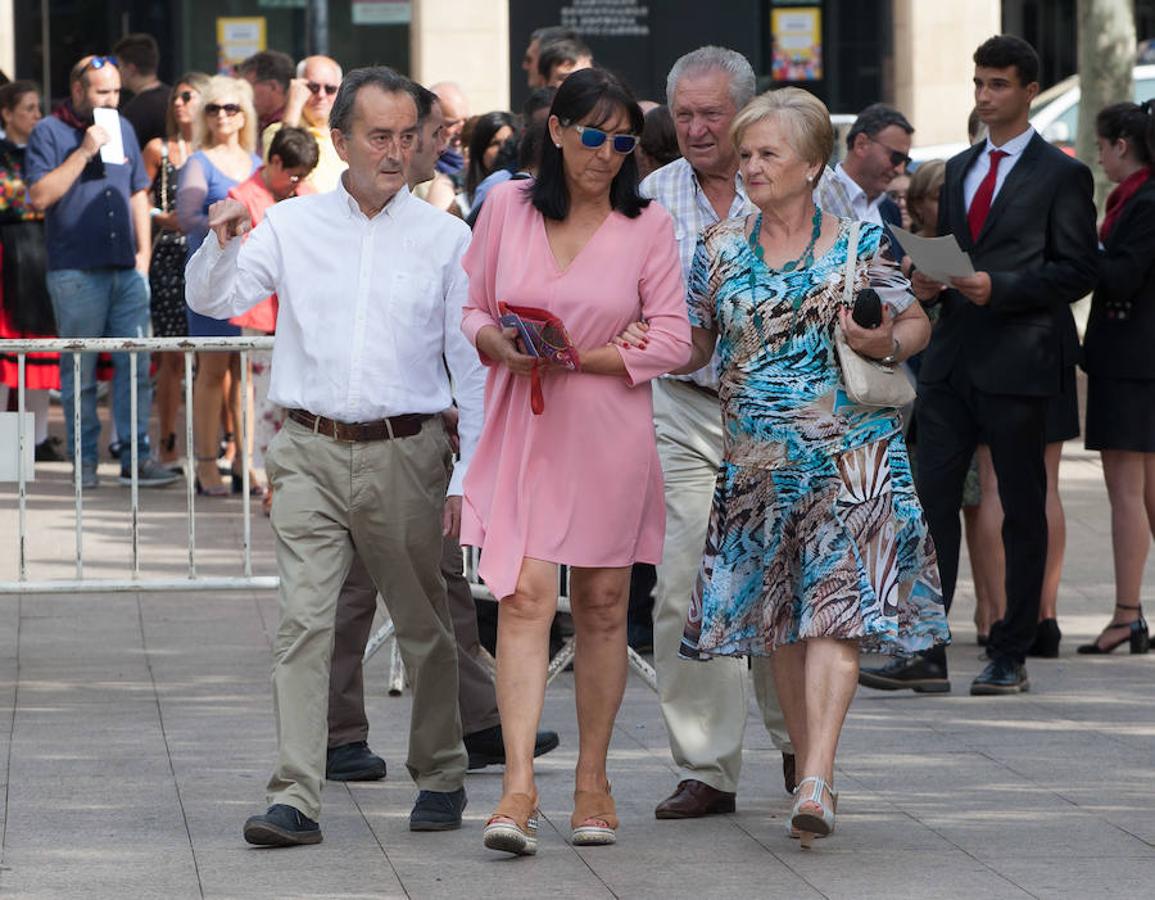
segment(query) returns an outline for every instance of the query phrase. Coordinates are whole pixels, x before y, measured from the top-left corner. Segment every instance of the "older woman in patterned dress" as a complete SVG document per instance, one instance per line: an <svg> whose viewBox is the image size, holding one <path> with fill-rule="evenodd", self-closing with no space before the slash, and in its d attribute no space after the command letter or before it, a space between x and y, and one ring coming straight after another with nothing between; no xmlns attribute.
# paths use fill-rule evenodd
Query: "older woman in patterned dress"
<svg viewBox="0 0 1155 900"><path fill-rule="evenodd" d="M771 654L779 696L801 774L790 829L804 843L832 832L837 795L832 787L836 746L857 683L859 651L913 651L949 640L934 551L912 481L897 410L856 405L846 396L835 349L835 329L841 327L855 352L894 365L925 347L931 329L879 226L861 223L856 246L848 246L850 221L822 214L811 193L833 146L833 133L825 105L804 90L785 88L757 97L735 119L732 130L748 195L759 213L719 223L702 234L690 273L689 301L695 351L687 371L706 363L718 344L725 441L705 552L681 650L686 657ZM848 252L854 254L854 289L874 288L884 303L883 323L869 331L854 324L843 295Z"/></svg>

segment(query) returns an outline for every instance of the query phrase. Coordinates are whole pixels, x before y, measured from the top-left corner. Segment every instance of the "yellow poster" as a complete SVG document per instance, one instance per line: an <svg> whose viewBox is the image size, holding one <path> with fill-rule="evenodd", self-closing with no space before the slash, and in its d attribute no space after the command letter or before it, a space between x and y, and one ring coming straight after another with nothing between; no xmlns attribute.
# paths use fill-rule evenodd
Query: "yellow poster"
<svg viewBox="0 0 1155 900"><path fill-rule="evenodd" d="M771 13L771 28L773 45L772 66L772 76L775 81L814 81L823 79L821 27L821 9L817 7L774 8Z"/></svg>
<svg viewBox="0 0 1155 900"><path fill-rule="evenodd" d="M250 56L266 49L266 19L262 17L222 17L217 20L218 73L232 74L239 63Z"/></svg>

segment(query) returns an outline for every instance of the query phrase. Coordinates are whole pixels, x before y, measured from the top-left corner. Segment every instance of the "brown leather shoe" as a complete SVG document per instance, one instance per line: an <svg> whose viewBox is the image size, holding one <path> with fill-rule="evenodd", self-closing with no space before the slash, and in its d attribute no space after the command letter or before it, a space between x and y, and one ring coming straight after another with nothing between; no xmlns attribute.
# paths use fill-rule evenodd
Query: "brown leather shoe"
<svg viewBox="0 0 1155 900"><path fill-rule="evenodd" d="M700 781L687 779L680 782L674 792L656 807L654 816L658 819L677 819L696 818L710 815L735 813L735 793L720 791Z"/></svg>
<svg viewBox="0 0 1155 900"><path fill-rule="evenodd" d="M797 786L795 763L795 754L782 753L784 783L785 789L788 794L793 794Z"/></svg>

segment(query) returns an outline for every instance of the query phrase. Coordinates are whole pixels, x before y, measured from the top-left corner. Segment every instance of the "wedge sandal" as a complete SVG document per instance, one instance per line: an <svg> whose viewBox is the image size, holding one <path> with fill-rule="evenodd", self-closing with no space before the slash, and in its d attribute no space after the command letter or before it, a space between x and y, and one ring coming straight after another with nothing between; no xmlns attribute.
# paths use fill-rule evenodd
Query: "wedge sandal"
<svg viewBox="0 0 1155 900"><path fill-rule="evenodd" d="M574 811L571 817L571 843L576 846L610 845L616 843L616 833L619 823L613 799L608 789L604 792L575 790L574 799Z"/></svg>
<svg viewBox="0 0 1155 900"><path fill-rule="evenodd" d="M537 808L537 798L521 792L504 795L483 830L483 843L486 848L520 855L535 855L538 847L538 836L539 812Z"/></svg>

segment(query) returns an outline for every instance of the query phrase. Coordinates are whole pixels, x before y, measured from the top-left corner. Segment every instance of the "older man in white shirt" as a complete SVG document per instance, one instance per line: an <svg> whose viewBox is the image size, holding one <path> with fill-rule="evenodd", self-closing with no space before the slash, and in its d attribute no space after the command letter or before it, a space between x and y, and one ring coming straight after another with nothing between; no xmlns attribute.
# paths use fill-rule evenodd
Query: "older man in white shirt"
<svg viewBox="0 0 1155 900"><path fill-rule="evenodd" d="M276 640L273 680L279 751L268 789L269 810L245 822L245 840L266 846L317 843L326 757L326 708L337 595L357 550L381 593L387 597L414 694L407 766L420 791L409 821L412 831L460 828L466 764L458 707L457 657L440 564L442 537L459 528L462 480L480 431L484 385L478 359L459 329L468 284L460 263L469 241L469 228L408 194L405 171L417 136L417 113L407 79L384 67L351 71L342 84L331 115L335 147L349 167L334 191L278 203L243 244L237 239L249 229L246 210L229 200L214 205L208 218L218 240L206 240L187 268L187 298L192 309L221 319L239 314L275 291L281 302L269 397L289 411L288 421L269 449L265 462L275 489L272 516L281 586L281 621ZM448 475L449 444L440 414L456 400L460 415L460 460Z"/></svg>

